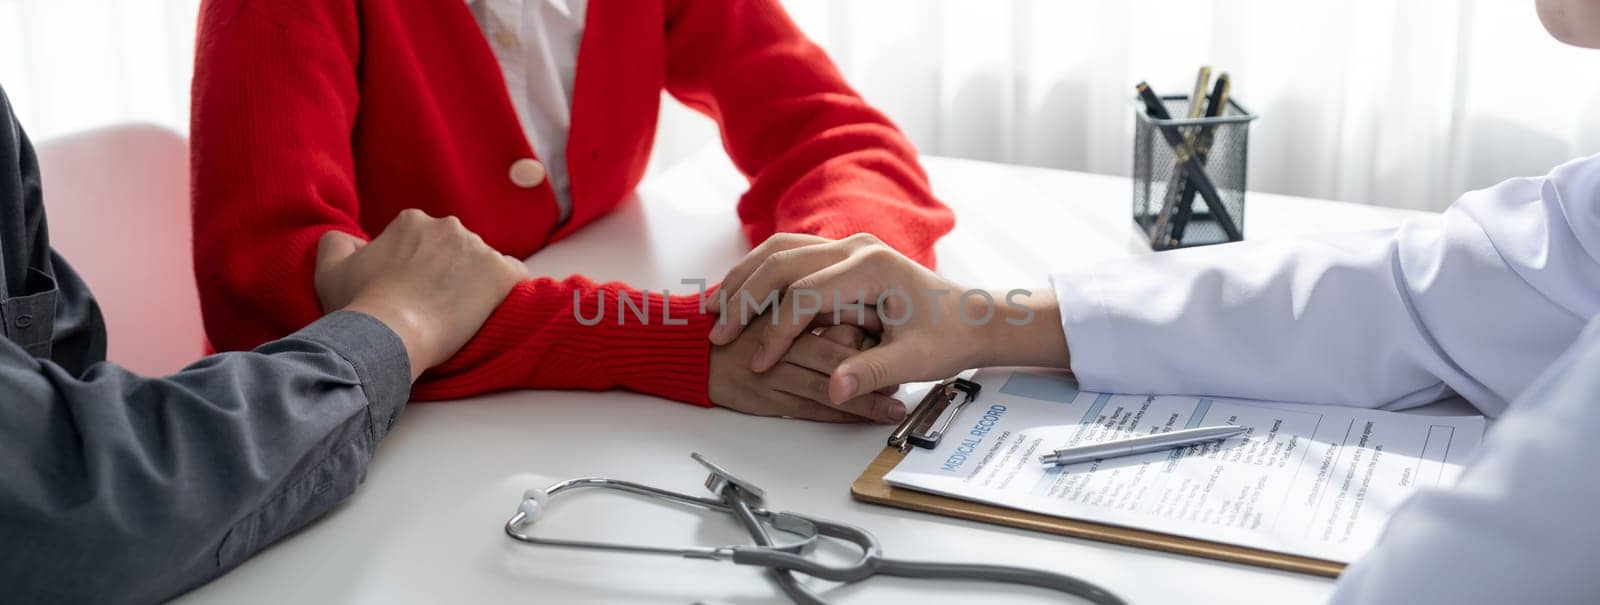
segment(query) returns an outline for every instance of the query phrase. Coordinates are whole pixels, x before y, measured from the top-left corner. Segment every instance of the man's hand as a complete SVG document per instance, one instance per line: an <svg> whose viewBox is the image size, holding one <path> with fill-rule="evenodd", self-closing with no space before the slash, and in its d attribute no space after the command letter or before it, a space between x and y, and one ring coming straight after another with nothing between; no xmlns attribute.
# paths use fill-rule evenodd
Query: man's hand
<svg viewBox="0 0 1600 605"><path fill-rule="evenodd" d="M712 401L721 406L756 415L781 416L831 422L897 422L904 418L906 411L903 404L884 393L866 393L833 406L828 400L828 379L839 363L867 345L865 332L853 326L833 326L822 331L821 335L806 332L786 346L775 366L762 374L750 370L749 361L758 342L754 331L712 349L710 361L709 395Z"/></svg>
<svg viewBox="0 0 1600 605"><path fill-rule="evenodd" d="M315 287L324 312L345 309L363 312L383 322L401 337L411 361L413 381L425 369L442 363L463 346L478 330L515 284L529 277L524 265L518 260L499 254L454 217L434 218L416 209L403 210L371 243L339 231L328 231L319 242Z"/></svg>
<svg viewBox="0 0 1600 605"><path fill-rule="evenodd" d="M750 362L750 370L763 373L774 366L795 338L820 323L839 322L881 324L881 344L854 355L838 364L828 385L828 401L848 401L879 388L908 381L942 379L964 369L985 365L1029 365L1067 367L1068 356L1054 293L1049 289L996 292L964 289L893 250L870 235L860 234L841 240L773 246L780 249L736 266L722 284L724 296L709 307L723 314L710 336L714 344L749 339L755 333L758 344ZM759 301L780 294L775 323L746 317L747 301Z"/></svg>

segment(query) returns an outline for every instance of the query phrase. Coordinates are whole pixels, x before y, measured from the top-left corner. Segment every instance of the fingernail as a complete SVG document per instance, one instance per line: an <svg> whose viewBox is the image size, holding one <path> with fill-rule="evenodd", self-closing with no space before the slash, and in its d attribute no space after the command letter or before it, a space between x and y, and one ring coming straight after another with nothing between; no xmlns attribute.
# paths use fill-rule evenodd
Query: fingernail
<svg viewBox="0 0 1600 605"><path fill-rule="evenodd" d="M890 404L887 411L886 416L889 418L890 422L900 422L906 417L907 413L903 406Z"/></svg>
<svg viewBox="0 0 1600 605"><path fill-rule="evenodd" d="M857 377L847 374L841 378L841 385L844 391L844 397L839 399L840 402L847 400L855 396L858 384Z"/></svg>
<svg viewBox="0 0 1600 605"><path fill-rule="evenodd" d="M764 358L765 343L761 343L756 348L751 358L751 362L750 366L752 371L759 372Z"/></svg>

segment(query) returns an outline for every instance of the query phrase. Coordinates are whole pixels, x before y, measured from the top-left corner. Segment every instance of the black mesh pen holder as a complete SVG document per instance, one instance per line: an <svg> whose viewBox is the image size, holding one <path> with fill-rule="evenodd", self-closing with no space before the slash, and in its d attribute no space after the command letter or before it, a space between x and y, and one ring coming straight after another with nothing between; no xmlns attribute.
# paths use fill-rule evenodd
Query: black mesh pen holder
<svg viewBox="0 0 1600 605"><path fill-rule="evenodd" d="M1230 98L1221 116L1157 120L1148 116L1142 103L1135 101L1136 126L1134 152L1132 213L1134 221L1149 240L1153 249L1160 250L1206 245L1235 241L1223 224L1224 217L1230 220L1240 240L1244 232L1247 145L1250 123L1258 116ZM1184 150L1201 166L1215 193L1214 203L1202 194L1202 188L1179 163L1184 159L1162 132L1163 128L1174 129L1183 136ZM1188 115L1189 99L1184 95L1161 97L1169 115ZM1221 213L1213 208L1213 203L1221 205Z"/></svg>

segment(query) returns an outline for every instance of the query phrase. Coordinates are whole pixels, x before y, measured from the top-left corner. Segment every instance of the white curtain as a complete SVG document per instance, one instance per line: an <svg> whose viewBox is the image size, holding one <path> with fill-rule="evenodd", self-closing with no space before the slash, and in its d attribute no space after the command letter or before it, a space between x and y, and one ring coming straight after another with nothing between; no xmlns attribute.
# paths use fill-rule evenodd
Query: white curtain
<svg viewBox="0 0 1600 605"><path fill-rule="evenodd" d="M200 0L0 0L0 81L30 136L36 141L58 135L125 121L152 122L187 133L189 83L192 70L196 17Z"/></svg>
<svg viewBox="0 0 1600 605"><path fill-rule="evenodd" d="M1164 93L1185 93L1201 63L1232 73L1235 97L1262 115L1251 131L1249 180L1253 189L1403 207L1440 209L1462 192L1513 176L1541 174L1566 159L1600 152L1600 52L1564 47L1544 34L1528 0L784 0L794 17L829 52L858 90L898 122L925 153L1124 175L1131 167L1132 85L1146 79ZM200 0L0 0L0 79L35 139L122 121L148 121L186 131L195 14ZM656 159L664 162L717 139L710 126L680 107L666 110Z"/></svg>
<svg viewBox="0 0 1600 605"><path fill-rule="evenodd" d="M1146 79L1162 93L1186 94L1200 64L1231 72L1234 96L1262 116L1251 129L1249 174L1251 189L1411 208L1441 209L1462 192L1518 175L1540 175L1567 159L1600 152L1600 52L1565 47L1544 33L1530 0L1097 0L970 1L966 0L786 0L792 13L867 98L895 118L925 153L1123 175L1131 168L1133 84Z"/></svg>

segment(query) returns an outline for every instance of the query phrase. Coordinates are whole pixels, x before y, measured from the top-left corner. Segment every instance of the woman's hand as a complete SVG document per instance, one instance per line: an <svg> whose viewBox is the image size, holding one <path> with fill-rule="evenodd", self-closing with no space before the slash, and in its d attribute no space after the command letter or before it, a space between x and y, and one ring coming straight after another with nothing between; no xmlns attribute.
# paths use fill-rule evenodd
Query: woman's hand
<svg viewBox="0 0 1600 605"><path fill-rule="evenodd" d="M853 326L834 326L815 334L808 332L799 336L770 370L758 374L750 369L749 360L758 343L756 333L752 331L712 350L710 362L709 397L718 405L750 414L788 417L830 422L899 422L907 413L903 404L884 393L868 393L848 400L836 406L828 400L828 378L841 362L869 344L865 332Z"/></svg>
<svg viewBox="0 0 1600 605"><path fill-rule="evenodd" d="M871 236L862 233L839 241L801 239L769 240L736 266L723 282L720 295L707 306L722 317L709 338L718 345L756 337L749 363L751 371L766 372L782 360L796 339L818 324L851 323L881 330L881 344L851 356L838 364L828 384L828 401L838 404L885 387L909 381L941 379L968 368L986 365L1026 365L1067 367L1068 354L1054 294L1051 289L997 291L967 290L911 260ZM757 321L751 311L771 299L779 302Z"/></svg>

